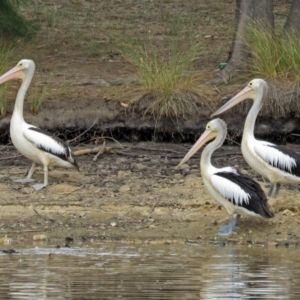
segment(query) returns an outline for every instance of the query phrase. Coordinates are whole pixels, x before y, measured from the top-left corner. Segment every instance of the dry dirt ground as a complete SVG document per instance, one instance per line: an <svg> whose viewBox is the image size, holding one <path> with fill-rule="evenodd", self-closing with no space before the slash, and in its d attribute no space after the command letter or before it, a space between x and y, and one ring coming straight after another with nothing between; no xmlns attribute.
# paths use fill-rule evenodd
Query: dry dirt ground
<svg viewBox="0 0 300 300"><path fill-rule="evenodd" d="M227 213L210 196L204 188L199 172L199 157L195 157L181 170L174 169L191 145L183 145L155 143L127 143L121 148L113 144L106 146L107 150L94 161L95 153L77 157L81 171L58 169L50 171L50 185L41 191L34 191L29 184L23 185L12 180L24 177L30 162L24 159L11 147L4 147L6 160L1 160L0 177L1 192L0 233L14 239L30 239L37 234L45 234L50 238L59 238L72 237L77 240L86 239L117 240L124 242L175 243L193 242L198 243L219 243L260 244L268 246L280 245L284 246L297 245L300 236L299 223L299 190L297 186L284 186L278 198L270 198L270 206L276 215L273 219L265 220L242 216L236 236L223 237L217 236L218 226L227 222ZM214 164L218 166L230 165L239 167L242 172L260 180L247 166L243 160L239 148L226 146L217 151L214 157ZM33 175L36 181L43 181L43 173L41 168ZM267 190L266 185L261 181L263 188Z"/></svg>
<svg viewBox="0 0 300 300"><path fill-rule="evenodd" d="M31 239L34 235L42 233L51 238L61 238L117 240L126 242L179 243L189 242L236 243L248 244L257 243L268 245L295 245L300 240L299 215L300 199L298 186L283 186L278 199L270 198L270 206L277 216L270 220L261 220L248 217L241 217L237 234L226 238L217 236L218 226L227 222L227 213L221 209L204 189L199 172L199 154L189 161L188 167L180 170L174 169L192 144L155 143L153 136L153 119L142 118L143 110L129 111L119 104L124 100L121 93L115 85L103 86L102 79L109 83L116 79L135 76L136 71L120 53L115 39L119 36L147 39L150 33L158 44L168 36L185 44L185 40L199 40L202 44L199 56L195 61L196 67L210 78L220 62L226 61L231 42L236 1L188 1L174 0L144 1L53 0L49 1L34 1L34 7L24 9L26 15L40 22L41 29L32 40L21 40L10 67L14 66L20 58L32 58L38 66L30 89L36 91L46 84L47 94L37 115L29 113L29 104L25 102L24 113L27 121L50 131L65 140L73 139L94 124L93 128L87 134L71 144L74 151L101 146L105 136L113 137L122 143L123 148L106 138L107 150L94 161L95 153L77 157L81 171L57 169L50 172L50 186L40 191L34 191L29 185L15 184L14 179L24 177L31 163L17 153L9 141L9 124L18 84L10 84L7 103L8 115L0 117L0 139L2 143L0 162L0 237L7 235L13 239ZM219 166L235 166L260 181L265 190L268 189L259 177L250 170L243 160L239 147L224 146L215 154L214 163ZM192 142L201 133L213 108L201 107L199 118L185 120L183 126L185 142ZM211 89L211 101L225 101L242 87L245 83L236 83ZM181 135L172 122L167 122L161 126L161 140L182 141ZM275 1L275 17L282 16L287 7L286 1ZM43 173L40 167L33 176L36 181L43 181ZM273 124L260 122L266 133L273 128ZM236 115L227 121L237 125ZM112 101L117 93L120 101Z"/></svg>

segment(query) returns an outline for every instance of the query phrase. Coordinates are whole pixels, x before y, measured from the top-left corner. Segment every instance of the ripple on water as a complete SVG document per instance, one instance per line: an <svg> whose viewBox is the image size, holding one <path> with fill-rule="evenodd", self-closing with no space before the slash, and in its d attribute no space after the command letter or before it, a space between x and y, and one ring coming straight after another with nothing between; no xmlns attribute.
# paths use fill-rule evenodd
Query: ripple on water
<svg viewBox="0 0 300 300"><path fill-rule="evenodd" d="M270 299L274 298L287 299L297 299L300 292L300 268L298 256L296 249L279 249L267 250L263 248L246 248L232 247L216 248L211 246L191 245L129 245L110 243L96 245L93 247L85 245L69 248L42 247L17 249L19 253L11 255L0 255L1 266L0 287L0 299L114 299L118 298L129 299Z"/></svg>

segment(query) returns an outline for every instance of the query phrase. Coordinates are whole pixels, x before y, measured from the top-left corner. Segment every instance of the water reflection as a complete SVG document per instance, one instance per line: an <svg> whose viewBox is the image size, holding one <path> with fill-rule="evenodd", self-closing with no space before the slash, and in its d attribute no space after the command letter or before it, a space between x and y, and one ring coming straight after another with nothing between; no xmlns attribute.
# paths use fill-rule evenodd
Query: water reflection
<svg viewBox="0 0 300 300"><path fill-rule="evenodd" d="M126 246L122 244L107 243L97 245L93 247L82 245L76 247L58 249L52 248L18 248L19 253L12 255L0 255L1 274L0 279L0 299L115 299L119 298L126 299L271 299L275 298L284 299L298 299L300 291L300 268L297 249L275 249L236 247L228 247L220 248L211 246L189 245L148 245Z"/></svg>
<svg viewBox="0 0 300 300"><path fill-rule="evenodd" d="M244 250L231 248L224 248L219 252L223 253L213 255L205 266L206 271L209 274L205 280L200 293L202 299L273 299L280 296L280 299L290 299L291 294L289 281L294 277L291 269L291 261L287 259L275 261L280 257L280 251L286 252L289 257L290 252L285 249L275 250L270 252L263 249Z"/></svg>

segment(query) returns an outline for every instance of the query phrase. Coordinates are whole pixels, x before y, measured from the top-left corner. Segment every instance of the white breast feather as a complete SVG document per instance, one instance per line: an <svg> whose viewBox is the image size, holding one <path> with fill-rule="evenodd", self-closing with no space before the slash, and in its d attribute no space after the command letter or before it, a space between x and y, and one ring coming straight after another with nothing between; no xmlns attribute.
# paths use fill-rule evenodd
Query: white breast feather
<svg viewBox="0 0 300 300"><path fill-rule="evenodd" d="M51 137L39 132L32 130L25 130L24 132L24 136L32 143L38 147L41 147L52 153L57 154L65 154L65 150L64 146L59 143Z"/></svg>
<svg viewBox="0 0 300 300"><path fill-rule="evenodd" d="M285 169L291 172L292 167L298 166L297 165L296 160L293 158L272 147L267 146L269 145L277 146L276 145L265 142L260 142L255 145L254 149L257 155L261 158L266 162L272 165L276 166L280 166L280 168Z"/></svg>
<svg viewBox="0 0 300 300"><path fill-rule="evenodd" d="M247 193L236 184L229 180L220 176L216 175L212 175L210 178L212 184L217 191L225 198L230 200L233 204L238 205L242 205L244 201L245 204L249 204L249 201L250 195Z"/></svg>

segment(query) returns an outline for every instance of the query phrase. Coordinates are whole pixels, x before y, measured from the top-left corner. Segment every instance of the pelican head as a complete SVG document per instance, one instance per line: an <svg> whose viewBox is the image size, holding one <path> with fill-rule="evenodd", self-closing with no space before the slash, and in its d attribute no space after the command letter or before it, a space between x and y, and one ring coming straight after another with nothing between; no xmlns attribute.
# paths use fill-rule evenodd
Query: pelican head
<svg viewBox="0 0 300 300"><path fill-rule="evenodd" d="M213 117L222 113L226 111L241 102L247 99L251 99L255 100L260 94L262 99L267 90L267 83L262 79L252 79L245 88L236 95L226 103L214 113L210 116Z"/></svg>
<svg viewBox="0 0 300 300"><path fill-rule="evenodd" d="M187 161L204 145L209 141L210 141L217 137L221 132L227 132L227 126L225 122L221 119L217 118L217 119L212 120L206 125L206 129L204 133L202 134L198 140L182 160L176 167L176 169L178 168Z"/></svg>
<svg viewBox="0 0 300 300"><path fill-rule="evenodd" d="M35 70L35 65L34 61L27 59L21 59L23 60L19 61L17 65L9 71L4 74L0 77L0 84L1 84L10 80L16 79L20 79L23 80L28 76L26 75L30 75L29 78L33 78L32 77Z"/></svg>

